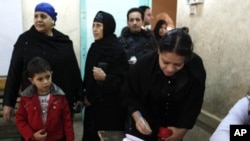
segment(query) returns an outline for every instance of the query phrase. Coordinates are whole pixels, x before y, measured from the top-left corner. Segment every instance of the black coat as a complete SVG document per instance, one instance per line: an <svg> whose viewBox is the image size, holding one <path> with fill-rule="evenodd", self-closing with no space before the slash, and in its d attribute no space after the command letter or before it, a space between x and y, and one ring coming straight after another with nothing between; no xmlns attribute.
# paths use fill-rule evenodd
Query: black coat
<svg viewBox="0 0 250 141"><path fill-rule="evenodd" d="M164 75L160 68L158 60L158 53L154 52L145 56L139 61L135 65L131 70L128 76L128 79L124 86L123 90L124 100L124 104L128 107L129 113L129 123L127 131L135 135L148 140L153 140L157 139L157 133L160 126L172 126L180 128L184 128L189 129L193 127L200 112L202 106L205 86L206 73L201 59L198 55L194 54L192 59L184 65L184 67L180 70L172 77L168 77ZM143 116L148 122L153 131L150 137L142 136L136 129L134 124L133 119L131 121L131 116L133 112L137 111L141 111Z"/></svg>
<svg viewBox="0 0 250 141"><path fill-rule="evenodd" d="M32 26L29 30L19 36L18 40L15 44L8 73L6 84L4 92L4 105L15 107L16 101L20 88L23 90L30 84L26 71L27 65L30 60L34 57L39 56L43 58L49 62L51 66L53 73L52 78L53 82L57 84L65 93L68 101L72 107L74 100L79 100L80 93L80 88L82 83L80 71L74 51L72 42L69 37L60 32L52 28L53 36L48 36L44 34L39 32Z"/></svg>
<svg viewBox="0 0 250 141"><path fill-rule="evenodd" d="M136 56L137 59L140 59L144 54L157 50L157 44L155 38L152 33L153 32L149 31L141 30L140 32L136 33L132 33L128 27L125 27L122 32L120 38L119 36L119 41L122 45L122 46L125 50L127 55L127 59L129 60L131 56Z"/></svg>
<svg viewBox="0 0 250 141"><path fill-rule="evenodd" d="M122 107L121 90L123 83L124 78L129 68L125 52L118 41L116 36L113 34L105 36L105 38L94 42L91 46L88 52L86 62L84 82L83 84L84 88L84 94L90 102L92 106L86 107L85 111L84 126L84 141L93 141L98 140L97 131L102 130L124 130L125 117L124 112L124 108ZM102 67L106 75L106 81L98 81L94 80L93 73L93 66Z"/></svg>

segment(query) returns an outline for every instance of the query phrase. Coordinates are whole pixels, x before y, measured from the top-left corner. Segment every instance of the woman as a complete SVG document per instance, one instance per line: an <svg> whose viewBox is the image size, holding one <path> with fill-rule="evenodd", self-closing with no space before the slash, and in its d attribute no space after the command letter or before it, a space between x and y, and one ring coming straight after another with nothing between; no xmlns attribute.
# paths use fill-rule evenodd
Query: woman
<svg viewBox="0 0 250 141"><path fill-rule="evenodd" d="M166 21L164 20L161 20L157 21L157 22L153 31L157 42L158 42L162 39L164 38L164 37L167 33L167 25L168 25Z"/></svg>
<svg viewBox="0 0 250 141"><path fill-rule="evenodd" d="M206 73L201 58L197 55L193 53L193 46L191 38L187 33L180 29L175 29L170 31L169 32L165 39L159 46L158 52L154 52L145 56L135 64L128 75L128 79L123 88L124 97L124 101L128 108L129 117L127 123L127 133L137 136L147 141L156 141L158 137L157 137L160 127L167 127L172 131L172 135L166 138L159 138L164 141L179 141L183 138L187 131L193 127L200 112L203 101L203 97L205 88Z"/></svg>
<svg viewBox="0 0 250 141"><path fill-rule="evenodd" d="M27 78L27 65L30 60L35 57L39 56L43 58L49 62L52 68L53 74L53 80L65 93L70 106L73 109L72 107L74 100L78 100L78 93L80 89L82 81L80 71L73 48L72 42L67 35L65 35L59 31L54 28L57 18L57 14L53 6L48 3L40 3L35 7L34 20L34 25L27 31L20 35L16 43L15 43L8 74L5 88L4 93L4 101L3 116L6 121L10 121L13 116L13 107L15 107L17 97L21 86L21 89L24 90L30 83Z"/></svg>
<svg viewBox="0 0 250 141"><path fill-rule="evenodd" d="M83 141L99 141L97 132L100 130L107 130L111 131L118 130L124 130L124 114L123 108L121 102L121 97L120 93L123 82L124 77L129 67L127 60L125 51L123 49L114 33L116 24L114 19L112 15L103 11L99 11L96 15L93 22L93 33L95 41L92 44L88 52L86 62L84 82L83 84L84 90L84 102L85 106L84 129Z"/></svg>
<svg viewBox="0 0 250 141"><path fill-rule="evenodd" d="M161 12L157 14L156 17L156 21L161 20L165 20L168 24L167 30L169 31L175 28L175 25L172 19L169 15L169 14L165 12Z"/></svg>

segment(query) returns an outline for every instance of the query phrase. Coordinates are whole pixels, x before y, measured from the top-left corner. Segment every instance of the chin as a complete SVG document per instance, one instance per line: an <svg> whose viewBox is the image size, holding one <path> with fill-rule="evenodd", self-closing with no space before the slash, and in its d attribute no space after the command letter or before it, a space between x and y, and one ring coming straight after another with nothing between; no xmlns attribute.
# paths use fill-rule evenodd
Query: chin
<svg viewBox="0 0 250 141"><path fill-rule="evenodd" d="M174 75L174 73L164 73L164 75L170 77Z"/></svg>

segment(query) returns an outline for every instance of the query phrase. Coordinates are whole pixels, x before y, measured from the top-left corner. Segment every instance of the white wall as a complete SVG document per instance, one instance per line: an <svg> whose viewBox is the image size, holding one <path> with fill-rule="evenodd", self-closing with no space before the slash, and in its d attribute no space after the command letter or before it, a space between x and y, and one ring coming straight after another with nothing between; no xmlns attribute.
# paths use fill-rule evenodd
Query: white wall
<svg viewBox="0 0 250 141"><path fill-rule="evenodd" d="M1 19L0 26L0 65L1 65L0 70L0 76L4 76L7 75L9 65L14 43L16 42L16 40L18 37L23 31L22 15L21 2L20 0L1 0L0 3L0 15Z"/></svg>

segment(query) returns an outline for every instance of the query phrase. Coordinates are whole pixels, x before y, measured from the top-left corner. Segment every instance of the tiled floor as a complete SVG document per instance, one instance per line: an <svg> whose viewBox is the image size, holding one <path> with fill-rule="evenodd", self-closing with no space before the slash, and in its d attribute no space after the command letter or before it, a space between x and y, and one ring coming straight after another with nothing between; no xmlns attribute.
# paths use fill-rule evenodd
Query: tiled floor
<svg viewBox="0 0 250 141"><path fill-rule="evenodd" d="M2 119L4 118L0 117L0 141L20 141L20 137L18 137L18 132L15 127L15 124L13 123L7 123ZM75 141L81 141L83 130L83 126L82 121L81 114L75 114L74 121L74 127L75 137ZM9 138L8 136L8 139L4 138L3 137L4 134L11 133L9 132L14 133L15 138Z"/></svg>
<svg viewBox="0 0 250 141"><path fill-rule="evenodd" d="M204 131L200 128L201 127L196 126L191 130L190 130L184 138L183 140L186 141L208 141L209 139L210 134ZM83 126L82 121L81 114L75 114L74 121L74 127L75 137L75 141L81 141L83 130ZM4 122L1 116L0 119L0 135L3 134L5 133L3 132L8 132L8 130L12 129L12 131L13 132L18 132L13 130L17 130L13 127L15 126L12 122L11 124ZM20 138L16 137L17 138L8 139L4 139L0 137L0 141L20 141ZM5 128L5 127L9 127L12 126L12 128ZM199 139L203 138L202 139L202 140ZM4 130L3 128L4 127Z"/></svg>

